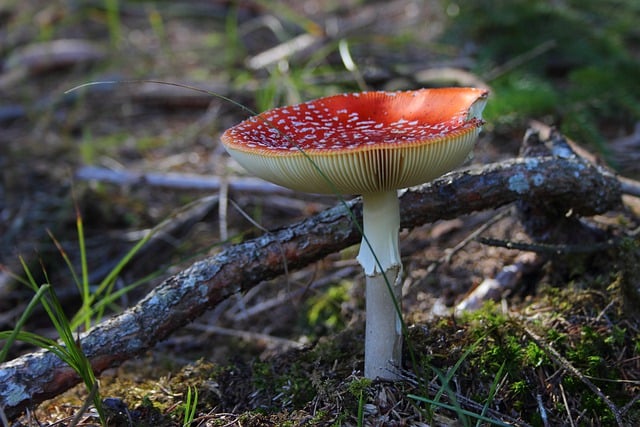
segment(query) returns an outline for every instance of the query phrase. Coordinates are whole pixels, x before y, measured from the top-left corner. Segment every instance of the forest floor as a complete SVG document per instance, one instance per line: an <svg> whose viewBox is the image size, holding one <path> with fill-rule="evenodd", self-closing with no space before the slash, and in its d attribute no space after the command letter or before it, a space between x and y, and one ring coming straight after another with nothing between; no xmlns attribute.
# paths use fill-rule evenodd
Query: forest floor
<svg viewBox="0 0 640 427"><path fill-rule="evenodd" d="M456 3L435 1L341 2L340 6L312 0L279 3L210 1L148 2L34 0L0 5L0 154L0 330L11 330L33 296L32 291L14 279L23 273L21 258L39 283L50 282L70 317L82 304L76 283L56 241L79 273L81 254L85 253L91 283L102 281L146 231L163 223L176 223L185 206L218 196L200 216L176 227L169 241L140 252L114 282L114 290L139 284L110 304L106 317L133 305L165 278L233 244L294 223L339 203L340 198L282 191L254 180L252 190L236 191L226 185L251 176L228 158L219 141L221 132L250 115L231 101L196 90L150 82L164 81L212 91L256 111L344 91L410 89L448 84L488 86L511 66L480 75L474 42L447 39L450 23L460 12ZM267 281L222 302L145 353L101 374L99 391L111 426L407 425L639 425L640 419L640 198L626 195L618 209L580 220L603 234L604 247L580 239L536 244L515 205L430 223L400 233L404 270L402 306L408 329L403 382L373 382L363 379L364 278L355 258L357 246L349 247L307 267ZM492 121L490 112L470 163L481 165L517 157L530 119L557 125L554 113L543 111ZM601 165L638 180L639 132L630 113L622 121L596 125L607 146L584 142ZM29 410L8 425L97 425L96 411L85 406L89 392L80 385ZM456 310L482 282L493 279L506 280L502 289L467 310ZM57 338L44 310L36 310L24 328L41 336ZM541 60L548 51L545 45L519 57L524 62ZM8 357L34 351L30 344L15 342ZM108 171L121 179L130 172L135 178L112 183L97 173ZM144 173L173 179L168 185L138 178ZM198 187L213 176L220 185L214 190ZM79 250L78 217L87 248ZM569 85L561 76L554 61L553 79ZM529 242L521 249L509 247L508 242ZM69 92L81 84L103 82Z"/></svg>

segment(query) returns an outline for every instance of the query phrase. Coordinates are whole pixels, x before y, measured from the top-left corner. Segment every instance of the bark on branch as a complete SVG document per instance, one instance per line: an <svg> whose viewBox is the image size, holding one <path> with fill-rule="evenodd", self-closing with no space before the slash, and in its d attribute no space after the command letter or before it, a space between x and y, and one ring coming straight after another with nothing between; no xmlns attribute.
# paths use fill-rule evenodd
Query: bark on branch
<svg viewBox="0 0 640 427"><path fill-rule="evenodd" d="M262 281L276 277L284 272L283 255L289 270L300 268L359 241L361 237L354 219L361 220L361 206L358 199L330 209L296 224L230 247L216 255L199 261L180 273L165 280L136 305L121 314L94 327L81 336L82 348L91 361L96 374L136 356L233 294L246 291ZM440 219L453 218L476 211L492 209L523 199L535 203L552 203L565 206L575 214L588 215L602 213L620 206L620 184L614 175L563 148L561 136L553 134L547 142L561 148L538 157L525 157L453 172L429 184L406 191L401 197L402 228L410 228ZM66 390L80 381L74 372L50 352L38 351L0 365L0 406L9 418L17 417L26 406L37 404Z"/></svg>

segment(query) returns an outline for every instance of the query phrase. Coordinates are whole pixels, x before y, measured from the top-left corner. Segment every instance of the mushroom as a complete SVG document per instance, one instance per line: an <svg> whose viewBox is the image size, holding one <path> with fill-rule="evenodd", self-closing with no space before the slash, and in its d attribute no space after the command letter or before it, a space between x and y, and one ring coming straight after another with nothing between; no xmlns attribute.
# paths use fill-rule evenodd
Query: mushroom
<svg viewBox="0 0 640 427"><path fill-rule="evenodd" d="M401 261L398 242L400 225L398 190L430 181L454 168L465 160L474 145L483 123L481 116L488 94L487 90L472 88L441 88L394 92L380 91L335 95L291 106L276 108L250 118L224 132L221 139L228 153L247 170L264 179L291 189L314 193L361 194L363 206L363 238L357 258L364 270L366 282L365 378L396 379L402 351L402 325L399 301L401 296Z"/></svg>

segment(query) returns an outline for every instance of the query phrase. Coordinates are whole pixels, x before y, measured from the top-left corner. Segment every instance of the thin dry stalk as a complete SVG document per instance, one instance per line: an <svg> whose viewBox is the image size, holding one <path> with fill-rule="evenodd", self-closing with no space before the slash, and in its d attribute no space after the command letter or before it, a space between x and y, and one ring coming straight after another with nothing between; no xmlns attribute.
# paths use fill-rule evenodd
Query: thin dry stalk
<svg viewBox="0 0 640 427"><path fill-rule="evenodd" d="M622 413L618 407L592 382L549 344L543 341L540 337L527 327L523 325L519 325L530 339L544 351L550 359L567 371L578 378L582 382L607 405L614 416L619 427L624 427L624 423L622 419Z"/></svg>

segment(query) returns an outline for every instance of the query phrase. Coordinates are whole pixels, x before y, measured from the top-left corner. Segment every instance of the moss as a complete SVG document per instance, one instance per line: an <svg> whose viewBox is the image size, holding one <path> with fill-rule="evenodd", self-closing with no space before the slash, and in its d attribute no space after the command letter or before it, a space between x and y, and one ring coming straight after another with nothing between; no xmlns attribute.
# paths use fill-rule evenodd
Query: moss
<svg viewBox="0 0 640 427"><path fill-rule="evenodd" d="M269 411L273 410L278 411L290 409L297 409L313 398L316 393L311 380L309 368L304 361L294 361L285 372L275 368L272 363L266 363L258 362L254 364L253 369L254 384L257 392L264 393L270 404L262 406L265 410Z"/></svg>
<svg viewBox="0 0 640 427"><path fill-rule="evenodd" d="M490 385L496 381L504 381L496 399L523 414L524 419L533 422L537 408L536 400L539 395L546 406L562 400L561 395L569 396L571 408L576 404L588 409L588 422L608 424L614 421L605 403L559 361L550 356L550 350L554 349L574 368L591 380L617 405L625 405L636 392L637 386L621 381L635 370L628 362L638 356L637 333L631 333L616 320L622 315L620 294L608 294L590 289L584 283L580 287L565 289L552 287L544 288L536 308L540 311L531 319L524 317L514 318L504 313L496 304L490 303L477 312L464 314L454 327L450 319L436 321L422 328L412 330L428 333L428 337L418 337L413 343L427 346L424 361L444 373L444 378L456 378L455 387L481 403L490 397ZM539 342L528 335L527 329L544 338ZM564 391L558 388L558 380L554 376L559 376ZM449 337L446 342L439 340L442 333ZM453 326L458 333L450 333ZM439 384L444 388L454 385ZM627 367L620 364L623 359Z"/></svg>
<svg viewBox="0 0 640 427"><path fill-rule="evenodd" d="M348 390L354 397L359 398L366 390L366 389L370 387L372 383L372 380L365 378L354 378L348 385Z"/></svg>
<svg viewBox="0 0 640 427"><path fill-rule="evenodd" d="M303 329L308 331L314 339L319 336L324 336L344 329L346 322L342 307L344 303L350 301L349 290L353 285L352 282L346 280L331 286L325 291L317 294L307 300L305 304L307 309L300 311L305 314Z"/></svg>

